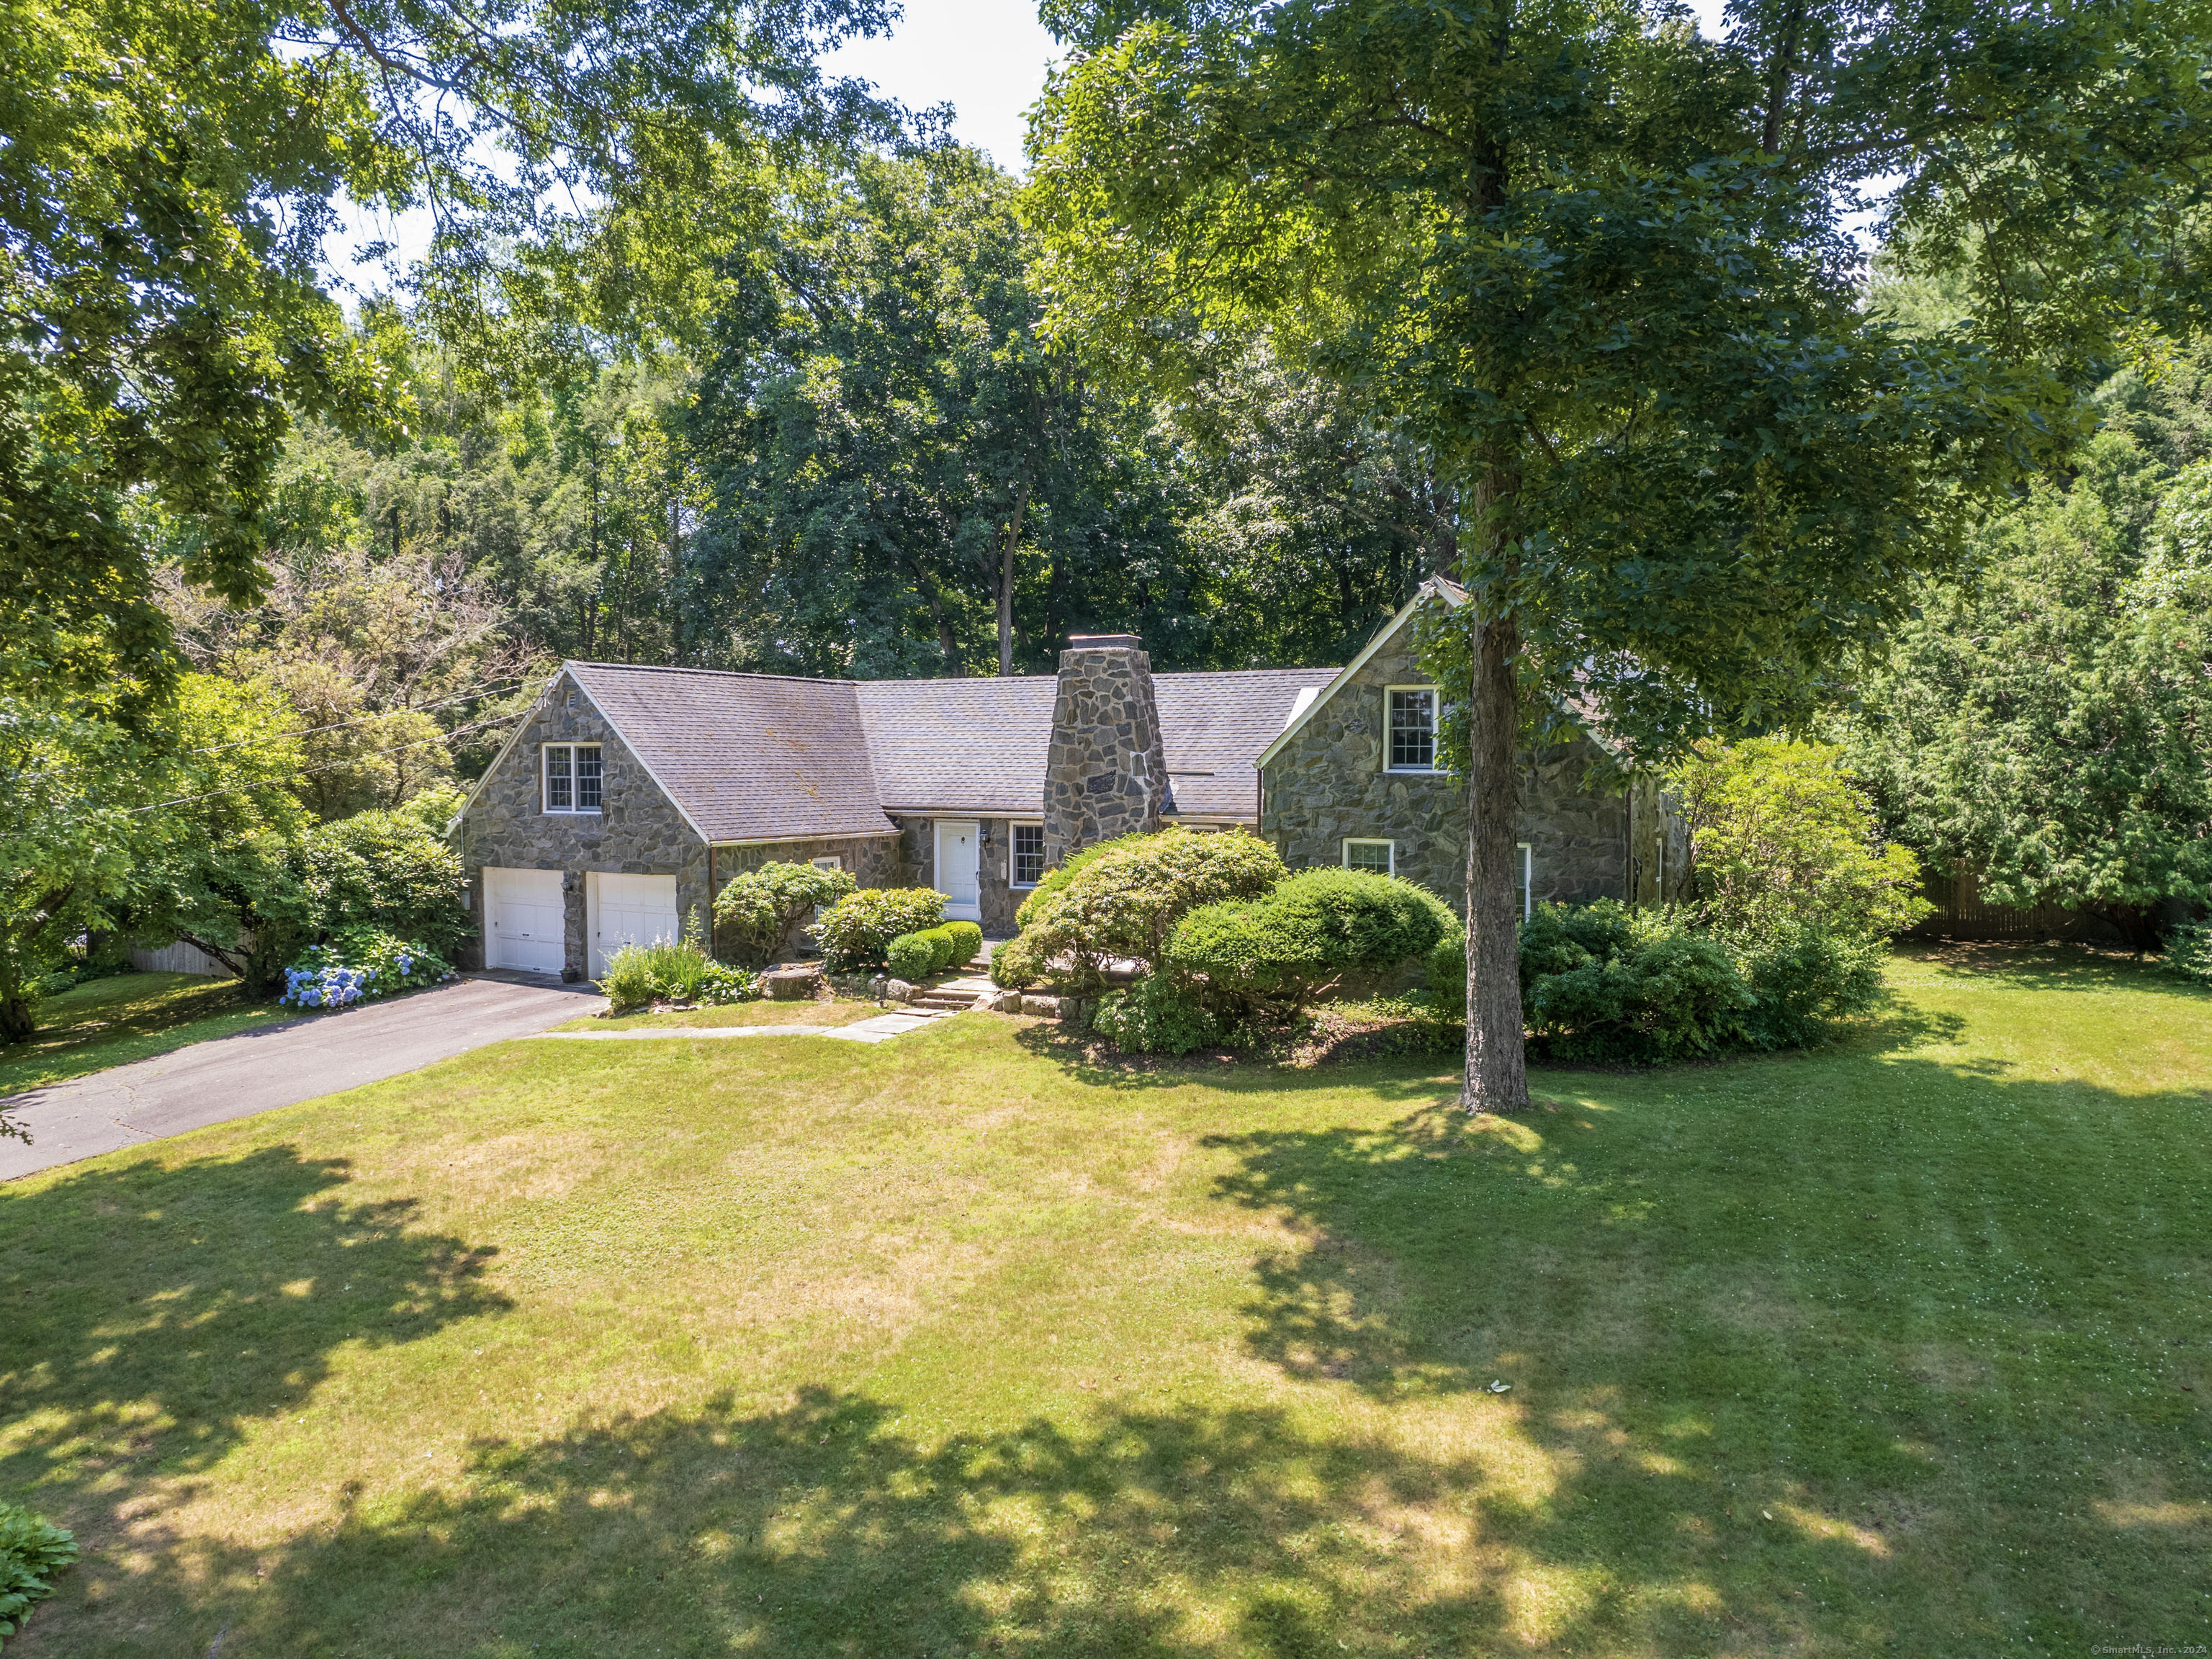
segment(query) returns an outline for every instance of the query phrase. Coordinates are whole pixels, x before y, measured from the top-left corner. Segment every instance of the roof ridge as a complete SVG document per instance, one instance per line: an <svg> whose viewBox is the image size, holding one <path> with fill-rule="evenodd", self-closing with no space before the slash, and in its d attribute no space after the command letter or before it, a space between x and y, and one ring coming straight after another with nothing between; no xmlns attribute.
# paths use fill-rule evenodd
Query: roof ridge
<svg viewBox="0 0 2212 1659"><path fill-rule="evenodd" d="M832 677L815 677L764 673L750 671L719 670L653 665L616 664L588 659L564 659L563 668L606 669L623 672L690 675L705 678L770 680L811 685L851 685L867 683Z"/></svg>

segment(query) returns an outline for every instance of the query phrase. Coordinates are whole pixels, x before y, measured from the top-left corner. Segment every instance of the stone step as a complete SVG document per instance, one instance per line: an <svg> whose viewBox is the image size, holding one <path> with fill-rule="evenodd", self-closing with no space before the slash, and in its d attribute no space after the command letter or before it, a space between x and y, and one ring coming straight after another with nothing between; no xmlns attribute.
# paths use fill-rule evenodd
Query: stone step
<svg viewBox="0 0 2212 1659"><path fill-rule="evenodd" d="M933 990L922 994L910 1001L907 1006L924 1010L953 1012L963 1012L976 1006L977 994Z"/></svg>

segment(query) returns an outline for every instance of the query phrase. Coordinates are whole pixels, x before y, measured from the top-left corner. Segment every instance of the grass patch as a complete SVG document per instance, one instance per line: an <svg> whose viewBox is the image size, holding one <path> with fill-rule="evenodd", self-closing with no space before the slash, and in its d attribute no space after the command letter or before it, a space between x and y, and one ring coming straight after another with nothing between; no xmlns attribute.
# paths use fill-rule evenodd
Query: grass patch
<svg viewBox="0 0 2212 1659"><path fill-rule="evenodd" d="M799 1025L834 1027L855 1023L897 1007L842 999L832 1001L757 1001L676 1012L647 1012L619 1016L590 1014L552 1028L562 1030L611 1030L637 1028L688 1029L708 1027Z"/></svg>
<svg viewBox="0 0 2212 1659"><path fill-rule="evenodd" d="M2205 1182L2212 996L2126 963L2056 951L1896 961L1896 1017L1824 1052L1636 1074L1544 1071L1551 1110L1474 1121L1441 1108L1449 1069L1408 1060L1339 1067L1094 1068L1049 1025L969 1016L885 1045L503 1044L394 1081L10 1183L0 1197L0 1490L77 1530L86 1553L9 1657L147 1651L315 1655L996 1655L1986 1654L2211 1641L2212 1190Z"/></svg>
<svg viewBox="0 0 2212 1659"><path fill-rule="evenodd" d="M239 981L146 971L89 981L37 1004L38 1030L24 1042L0 1046L0 1096L15 1093L293 1016L273 1003L250 1000Z"/></svg>

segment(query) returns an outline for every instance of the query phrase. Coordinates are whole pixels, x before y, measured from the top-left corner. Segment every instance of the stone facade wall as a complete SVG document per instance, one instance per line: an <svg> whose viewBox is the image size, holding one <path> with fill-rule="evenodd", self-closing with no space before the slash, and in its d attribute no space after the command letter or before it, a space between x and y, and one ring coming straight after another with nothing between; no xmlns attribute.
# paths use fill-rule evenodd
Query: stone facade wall
<svg viewBox="0 0 2212 1659"><path fill-rule="evenodd" d="M1464 805L1458 781L1446 775L1386 771L1388 687L1428 684L1413 656L1410 624L1374 653L1351 680L1318 709L1263 772L1264 804L1259 828L1293 869L1340 865L1346 838L1395 842L1397 872L1463 908L1465 891ZM1520 766L1519 840L1530 843L1534 900L1573 902L1627 896L1631 811L1629 796L1590 781L1592 769L1604 770L1603 753L1586 738L1522 752Z"/></svg>
<svg viewBox="0 0 2212 1659"><path fill-rule="evenodd" d="M1015 930L1014 915L1029 889L1013 890L1009 885L1012 820L981 817L974 821L979 823L979 924L988 937L1010 936ZM895 877L875 885L934 886L934 817L894 817L900 828Z"/></svg>
<svg viewBox="0 0 2212 1659"><path fill-rule="evenodd" d="M1053 727L1048 757L1043 823L1048 865L1057 866L1073 851L1127 833L1158 830L1168 794L1164 754L1148 656L1131 636L1101 636L1091 642L1074 644L1061 653Z"/></svg>
<svg viewBox="0 0 2212 1659"><path fill-rule="evenodd" d="M772 862L806 864L819 857L836 856L861 888L880 888L902 884L898 837L888 835L865 838L816 838L765 844L715 847L711 854L712 877L716 891L735 876ZM734 962L735 957L726 950L718 928L712 949L719 959Z"/></svg>
<svg viewBox="0 0 2212 1659"><path fill-rule="evenodd" d="M549 869L564 872L565 956L580 969L588 964L584 872L676 876L679 921L698 906L702 925L711 915L705 846L585 695L563 674L548 689L517 739L480 785L461 820L459 850L475 916L481 925L484 913L483 867ZM540 801L540 753L543 744L569 741L600 744L603 770L603 810L598 816L543 812ZM486 942L480 937L465 948L468 966L482 967Z"/></svg>

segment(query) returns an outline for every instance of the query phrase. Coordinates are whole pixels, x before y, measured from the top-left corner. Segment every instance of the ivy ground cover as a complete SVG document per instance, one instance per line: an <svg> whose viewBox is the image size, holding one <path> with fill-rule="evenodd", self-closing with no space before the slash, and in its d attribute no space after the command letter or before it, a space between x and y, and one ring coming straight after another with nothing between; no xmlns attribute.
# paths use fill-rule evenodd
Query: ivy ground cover
<svg viewBox="0 0 2212 1659"><path fill-rule="evenodd" d="M2212 1641L2211 1227L2205 1170L2212 998L2121 961L1990 950L1897 957L1893 1018L1826 1051L1642 1074L1548 1071L1526 1118L1471 1121L1440 1108L1450 1079L1418 1062L1320 1069L1097 1066L1043 1024L967 1016L896 1042L509 1043L413 1076L0 1187L0 1492L76 1530L83 1554L9 1656L155 1653L413 1655L990 1655L1990 1654Z"/></svg>

